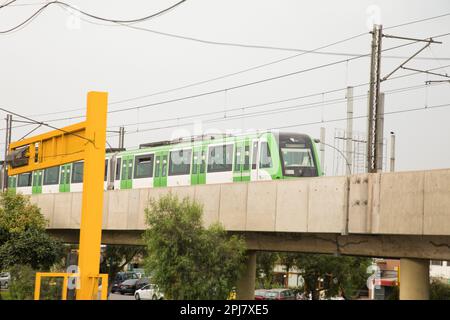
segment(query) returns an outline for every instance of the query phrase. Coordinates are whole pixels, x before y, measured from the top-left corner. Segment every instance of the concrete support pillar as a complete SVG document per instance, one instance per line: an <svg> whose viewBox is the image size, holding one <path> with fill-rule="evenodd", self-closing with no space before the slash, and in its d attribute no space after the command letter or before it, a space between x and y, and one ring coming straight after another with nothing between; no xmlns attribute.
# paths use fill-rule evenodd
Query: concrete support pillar
<svg viewBox="0 0 450 320"><path fill-rule="evenodd" d="M430 264L429 260L419 259L410 259L402 258L400 261L400 300L428 300L430 295L429 263Z"/></svg>
<svg viewBox="0 0 450 320"><path fill-rule="evenodd" d="M255 283L256 271L256 251L248 251L247 254L245 270L243 272L237 284L237 300L253 300L254 298Z"/></svg>

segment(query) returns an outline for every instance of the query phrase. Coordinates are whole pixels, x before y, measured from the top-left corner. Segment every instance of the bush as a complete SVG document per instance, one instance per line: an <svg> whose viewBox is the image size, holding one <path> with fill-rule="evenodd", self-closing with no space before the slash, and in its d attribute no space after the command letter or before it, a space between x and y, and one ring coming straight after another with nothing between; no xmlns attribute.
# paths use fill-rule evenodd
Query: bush
<svg viewBox="0 0 450 320"><path fill-rule="evenodd" d="M433 279L430 285L430 299L433 300L450 300L450 285L442 282L442 281L435 279Z"/></svg>
<svg viewBox="0 0 450 320"><path fill-rule="evenodd" d="M14 300L32 300L34 297L35 271L30 266L26 265L15 265L10 270L11 278L11 282L9 286L10 298Z"/></svg>

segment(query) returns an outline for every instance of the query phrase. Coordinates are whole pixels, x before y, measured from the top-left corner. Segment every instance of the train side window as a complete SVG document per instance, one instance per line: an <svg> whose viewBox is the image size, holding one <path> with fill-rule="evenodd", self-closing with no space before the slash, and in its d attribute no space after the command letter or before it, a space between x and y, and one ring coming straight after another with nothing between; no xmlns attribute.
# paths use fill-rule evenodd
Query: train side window
<svg viewBox="0 0 450 320"><path fill-rule="evenodd" d="M121 164L121 158L117 158L116 163L116 169L115 176L115 180L120 180L120 176Z"/></svg>
<svg viewBox="0 0 450 320"><path fill-rule="evenodd" d="M105 159L105 168L104 177L104 181L107 181L108 165L109 160L107 159Z"/></svg>
<svg viewBox="0 0 450 320"><path fill-rule="evenodd" d="M20 187L28 187L32 185L32 174L30 173L22 173L24 174L19 174L18 177L17 186Z"/></svg>
<svg viewBox="0 0 450 320"><path fill-rule="evenodd" d="M244 171L249 170L250 162L250 147L251 146L247 145L245 147L244 159L244 163L243 168Z"/></svg>
<svg viewBox="0 0 450 320"><path fill-rule="evenodd" d="M239 172L241 171L242 159L242 147L240 147L236 146L235 155L235 165L234 170L235 172Z"/></svg>
<svg viewBox="0 0 450 320"><path fill-rule="evenodd" d="M185 175L190 174L191 160L192 150L188 149L190 150L184 150L172 151L170 152L169 173L170 176L177 175Z"/></svg>
<svg viewBox="0 0 450 320"><path fill-rule="evenodd" d="M272 160L270 151L269 146L267 142L262 142L261 145L260 165L260 168L268 168L272 167Z"/></svg>
<svg viewBox="0 0 450 320"><path fill-rule="evenodd" d="M44 176L43 185L54 185L59 183L59 174L60 168L61 167L58 166L54 167L48 168L44 170Z"/></svg>
<svg viewBox="0 0 450 320"><path fill-rule="evenodd" d="M154 156L155 155L152 154L148 155L144 155L136 156L135 158L134 173L134 177L135 179L152 177L153 173L153 162Z"/></svg>
<svg viewBox="0 0 450 320"><path fill-rule="evenodd" d="M82 183L83 181L84 163L82 162L77 162L72 164L72 170L71 183Z"/></svg>
<svg viewBox="0 0 450 320"><path fill-rule="evenodd" d="M257 162L257 157L258 143L256 140L254 143L253 141L252 156L252 170L256 170Z"/></svg>
<svg viewBox="0 0 450 320"><path fill-rule="evenodd" d="M208 165L207 172L224 172L232 170L233 148L233 144L229 144L227 145L211 146L209 149Z"/></svg>

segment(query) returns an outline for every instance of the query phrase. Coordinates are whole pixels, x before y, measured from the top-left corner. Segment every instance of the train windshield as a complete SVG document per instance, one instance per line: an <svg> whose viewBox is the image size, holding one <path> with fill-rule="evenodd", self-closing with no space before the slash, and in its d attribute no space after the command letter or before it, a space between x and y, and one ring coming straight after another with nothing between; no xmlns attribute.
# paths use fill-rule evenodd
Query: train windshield
<svg viewBox="0 0 450 320"><path fill-rule="evenodd" d="M310 149L302 148L281 148L284 165L284 168L287 169L294 167L314 167L314 164L311 151Z"/></svg>

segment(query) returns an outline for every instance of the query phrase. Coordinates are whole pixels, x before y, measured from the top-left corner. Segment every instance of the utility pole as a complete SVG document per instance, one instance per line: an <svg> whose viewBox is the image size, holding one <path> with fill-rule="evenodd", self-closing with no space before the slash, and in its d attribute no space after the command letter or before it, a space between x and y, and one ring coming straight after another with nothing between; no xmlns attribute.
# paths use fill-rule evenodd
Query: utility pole
<svg viewBox="0 0 450 320"><path fill-rule="evenodd" d="M395 170L395 133L393 132L391 132L390 151L390 172L394 172Z"/></svg>
<svg viewBox="0 0 450 320"><path fill-rule="evenodd" d="M377 154L380 135L378 134L379 129L378 127L379 123L377 119L379 115L380 95L380 71L382 35L382 25L374 25L372 33L371 62L369 98L368 123L367 155L367 167L369 173L376 173L378 168L377 167L378 154Z"/></svg>
<svg viewBox="0 0 450 320"><path fill-rule="evenodd" d="M353 87L347 87L347 119L346 142L346 156L348 163L346 167L346 174L349 175L351 174L350 169L352 166L353 143L353 91Z"/></svg>
<svg viewBox="0 0 450 320"><path fill-rule="evenodd" d="M326 131L325 127L321 127L320 130L320 157L322 168L323 173L325 176L325 137Z"/></svg>
<svg viewBox="0 0 450 320"><path fill-rule="evenodd" d="M12 116L11 114L7 114L6 118L6 122L5 143L5 147L4 158L5 160L3 164L2 177L2 181L1 179L2 185L2 189L3 191L7 189L8 183L8 177L7 170L6 157L8 153L9 146L11 142L12 122Z"/></svg>
<svg viewBox="0 0 450 320"><path fill-rule="evenodd" d="M385 95L382 91L379 95L379 104L377 110L377 126L376 149L376 166L377 172L382 172L383 168L384 148L384 109Z"/></svg>
<svg viewBox="0 0 450 320"><path fill-rule="evenodd" d="M124 142L125 130L123 126L122 125L119 129L119 149L123 149L124 147Z"/></svg>

